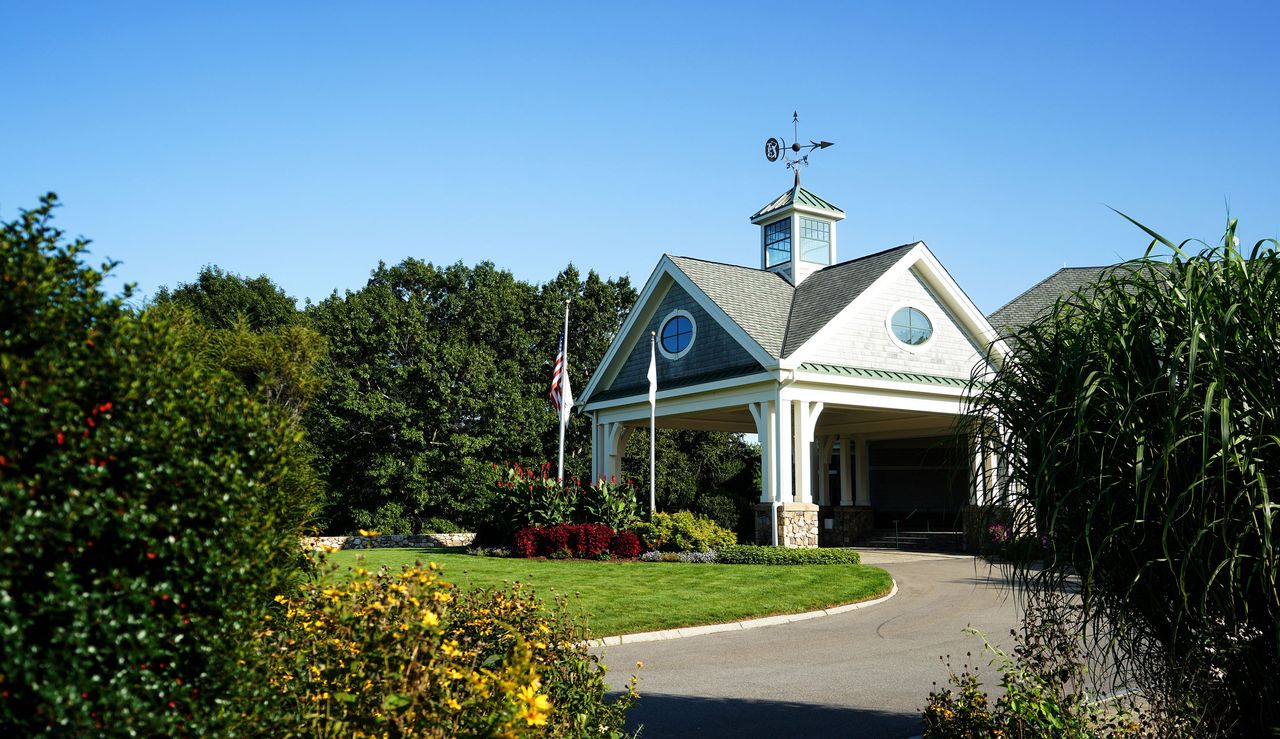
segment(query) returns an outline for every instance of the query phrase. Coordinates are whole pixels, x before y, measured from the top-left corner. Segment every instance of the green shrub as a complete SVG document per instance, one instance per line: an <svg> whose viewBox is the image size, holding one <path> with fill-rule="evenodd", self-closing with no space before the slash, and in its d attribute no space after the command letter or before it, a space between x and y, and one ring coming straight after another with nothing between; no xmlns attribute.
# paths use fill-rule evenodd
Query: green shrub
<svg viewBox="0 0 1280 739"><path fill-rule="evenodd" d="M828 565L860 565L860 557L857 551L838 549L806 549L745 545L736 545L717 549L718 562L722 564L808 565L820 564Z"/></svg>
<svg viewBox="0 0 1280 739"><path fill-rule="evenodd" d="M433 565L377 575L358 568L345 584L322 580L304 587L294 598L279 597L282 608L260 633L271 663L269 681L291 710L290 722L274 732L260 726L258 734L292 732L306 736L541 736L564 737L609 736L621 731L634 689L611 702L605 700L604 670L583 644L586 636L578 620L562 616L567 609L548 610L520 586L458 594Z"/></svg>
<svg viewBox="0 0 1280 739"><path fill-rule="evenodd" d="M992 655L991 663L1001 674L998 696L993 704L979 681L969 653L961 671L957 674L944 657L950 687L931 691L922 718L924 739L974 739L990 737L1050 737L1068 739L1132 739L1156 734L1141 730L1144 723L1150 724L1150 716L1143 713L1137 701L1123 695L1104 700L1086 689L1087 675L1081 642L1063 618L1066 599L1060 596L1055 603L1029 605L1021 632L1012 632L1017 642L1011 656L984 640L984 652ZM965 631L976 636L973 628Z"/></svg>
<svg viewBox="0 0 1280 739"><path fill-rule="evenodd" d="M0 732L5 735L130 733L146 736L250 734L233 705L267 711L248 644L275 591L297 571L299 534L311 502L306 476L294 454L301 435L279 411L253 399L240 381L206 363L179 320L132 316L120 298L108 299L100 289L105 272L82 264L87 242L65 243L50 221L56 199L47 195L40 207L0 226L0 540L0 680Z"/></svg>
<svg viewBox="0 0 1280 739"><path fill-rule="evenodd" d="M714 494L701 497L697 502L698 512L727 530L734 531L738 530L745 513L751 507L744 500L727 495ZM750 516L751 522L754 527L754 517Z"/></svg>
<svg viewBox="0 0 1280 739"><path fill-rule="evenodd" d="M735 534L706 518L687 511L680 511L670 514L657 512L649 522L637 524L634 529L647 549L665 551L716 551L736 544Z"/></svg>
<svg viewBox="0 0 1280 739"><path fill-rule="evenodd" d="M430 517L423 520L420 524L420 531L424 534L440 534L459 533L466 532L464 528L448 519L437 517Z"/></svg>

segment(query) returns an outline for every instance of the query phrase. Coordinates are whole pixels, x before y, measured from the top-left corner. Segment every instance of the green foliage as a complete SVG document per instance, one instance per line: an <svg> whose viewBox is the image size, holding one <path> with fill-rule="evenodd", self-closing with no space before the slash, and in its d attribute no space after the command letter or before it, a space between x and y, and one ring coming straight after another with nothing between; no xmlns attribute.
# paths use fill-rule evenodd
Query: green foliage
<svg viewBox="0 0 1280 739"><path fill-rule="evenodd" d="M999 696L992 705L967 654L962 670L957 674L944 656L943 661L949 671L948 688L932 690L922 717L924 739L1015 737L1066 739L1124 739L1144 736L1138 710L1124 698L1102 701L1085 689L1087 674L1080 640L1061 618L1068 606L1064 598L1032 606L1025 616L1022 632L1012 631L1017 643L1011 656L984 640L984 652L992 655L991 663L1001 675ZM972 628L965 632L977 635Z"/></svg>
<svg viewBox="0 0 1280 739"><path fill-rule="evenodd" d="M579 621L564 616L565 604L552 611L518 585L458 594L433 565L373 574L361 569L345 583L329 578L306 586L293 597L279 597L281 609L260 633L269 661L269 681L287 707L281 727L258 725L256 733L283 736L517 736L583 737L620 735L635 690L608 702L603 668L585 646L585 634Z"/></svg>
<svg viewBox="0 0 1280 739"><path fill-rule="evenodd" d="M759 446L748 444L737 434L676 429L658 429L656 449L657 503L658 510L690 510L708 517L744 538L754 535L754 506L759 496ZM649 487L649 441L647 431L631 433L623 463L624 478L632 480L646 501Z"/></svg>
<svg viewBox="0 0 1280 739"><path fill-rule="evenodd" d="M1174 253L1168 262L1147 258L1109 270L1100 282L1060 302L1051 313L1007 338L1011 353L992 377L981 378L972 408L980 445L1003 460L1004 501L1015 510L1014 529L1047 532L1045 568L1018 567L1034 598L1079 586L1081 597L1076 628L1104 636L1094 641L1109 652L1090 655L1096 668L1120 667L1117 677L1146 690L1149 701L1165 710L1168 724L1193 726L1196 734L1264 735L1280 727L1280 558L1276 548L1277 508L1271 498L1280 480L1280 262L1275 241L1259 242L1247 256L1234 247L1236 223L1230 223L1222 245L1193 254L1142 227Z"/></svg>
<svg viewBox="0 0 1280 739"><path fill-rule="evenodd" d="M551 474L549 463L544 463L540 468L522 467L518 463L505 470L505 478L496 484L501 491L498 506L502 509L506 533L522 528L553 525L573 522L581 500L582 491L575 478L564 485Z"/></svg>
<svg viewBox="0 0 1280 739"><path fill-rule="evenodd" d="M582 389L636 296L626 279L605 282L592 272L583 281L572 267L541 288L523 282L487 263L438 267L411 258L395 266L379 265L363 289L331 297L308 309L307 318L328 340L329 354L322 366L329 385L308 414L308 426L321 457L320 470L332 492L326 511L327 528L335 533L371 527L381 511L398 511L395 517L415 530L426 516L442 516L482 531L497 529L494 460L549 459L557 454L558 426L546 393L561 328L565 298L573 298L569 372L574 386ZM590 424L574 419L566 436L566 477L586 477L590 464Z"/></svg>
<svg viewBox="0 0 1280 739"><path fill-rule="evenodd" d="M640 519L640 511L635 487L629 480L613 481L601 479L584 491L582 498L582 513L580 517L582 522L603 524L617 531L622 531L629 528Z"/></svg>
<svg viewBox="0 0 1280 739"><path fill-rule="evenodd" d="M837 549L807 549L743 545L735 545L717 549L717 562L721 564L809 565L827 564L834 565L860 565L860 555L857 551Z"/></svg>
<svg viewBox="0 0 1280 739"><path fill-rule="evenodd" d="M51 732L76 736L128 731L143 735L234 735L248 732L229 705L258 705L262 687L247 645L272 596L297 573L297 539L312 502L296 455L301 433L280 410L254 399L236 379L209 364L180 321L130 314L120 298L107 298L100 289L105 271L83 265L87 241L66 242L50 222L56 199L50 194L39 207L0 227L0 540L0 676L3 680L0 727L7 736Z"/></svg>
<svg viewBox="0 0 1280 739"><path fill-rule="evenodd" d="M584 490L578 477L568 478L562 482L555 479L549 462L537 467L523 467L517 463L500 472L501 478L495 483L499 491L495 507L500 513L500 531L505 536L523 528L573 523L599 523L616 530L627 529L639 519L639 509L634 486L628 481L621 482L602 480Z"/></svg>
<svg viewBox="0 0 1280 739"><path fill-rule="evenodd" d="M199 324L210 329L233 330L242 325L254 333L265 333L295 324L300 320L295 301L265 275L254 278L245 278L210 265L202 268L194 283L182 283L172 291L162 286L152 301L158 306L171 306L190 311Z"/></svg>
<svg viewBox="0 0 1280 739"><path fill-rule="evenodd" d="M422 533L435 534L458 533L466 531L466 529L454 522L447 519L436 517L430 517L423 520L421 524Z"/></svg>
<svg viewBox="0 0 1280 739"><path fill-rule="evenodd" d="M661 512L654 514L650 521L637 524L633 527L646 549L677 552L684 551L717 551L736 544L735 534L706 518L687 511L678 511L671 514Z"/></svg>

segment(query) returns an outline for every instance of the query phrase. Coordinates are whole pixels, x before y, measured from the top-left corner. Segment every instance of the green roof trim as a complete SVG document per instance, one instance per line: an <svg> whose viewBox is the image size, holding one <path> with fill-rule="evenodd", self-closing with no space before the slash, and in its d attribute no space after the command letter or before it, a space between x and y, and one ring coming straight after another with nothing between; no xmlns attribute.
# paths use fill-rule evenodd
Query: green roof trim
<svg viewBox="0 0 1280 739"><path fill-rule="evenodd" d="M814 363L800 363L799 370L824 374L903 382L961 388L968 387L969 381L965 379L938 376L916 373L873 369Z"/></svg>
<svg viewBox="0 0 1280 739"><path fill-rule="evenodd" d="M843 216L843 210L811 192L798 185L782 194L751 216L750 220L755 220L776 211L781 210L789 206L801 205L810 208L828 211Z"/></svg>

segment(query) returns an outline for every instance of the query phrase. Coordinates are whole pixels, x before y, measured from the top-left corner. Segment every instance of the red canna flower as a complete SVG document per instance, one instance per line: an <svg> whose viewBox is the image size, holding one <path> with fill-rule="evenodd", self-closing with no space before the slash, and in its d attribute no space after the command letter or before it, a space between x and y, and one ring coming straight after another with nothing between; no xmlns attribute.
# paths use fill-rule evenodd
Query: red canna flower
<svg viewBox="0 0 1280 739"><path fill-rule="evenodd" d="M56 437L57 444L61 446L64 442L64 437L63 433L59 432Z"/></svg>

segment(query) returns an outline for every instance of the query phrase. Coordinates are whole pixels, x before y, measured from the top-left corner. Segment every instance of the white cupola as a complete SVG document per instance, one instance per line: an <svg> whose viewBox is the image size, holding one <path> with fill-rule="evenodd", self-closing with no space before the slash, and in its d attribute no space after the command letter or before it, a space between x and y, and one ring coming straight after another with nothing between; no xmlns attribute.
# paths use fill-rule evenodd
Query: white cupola
<svg viewBox="0 0 1280 739"><path fill-rule="evenodd" d="M780 274L794 285L798 285L812 273L837 262L836 224L845 217L844 211L800 186L797 172L795 186L781 195L750 217L751 222L761 227L761 268Z"/></svg>

